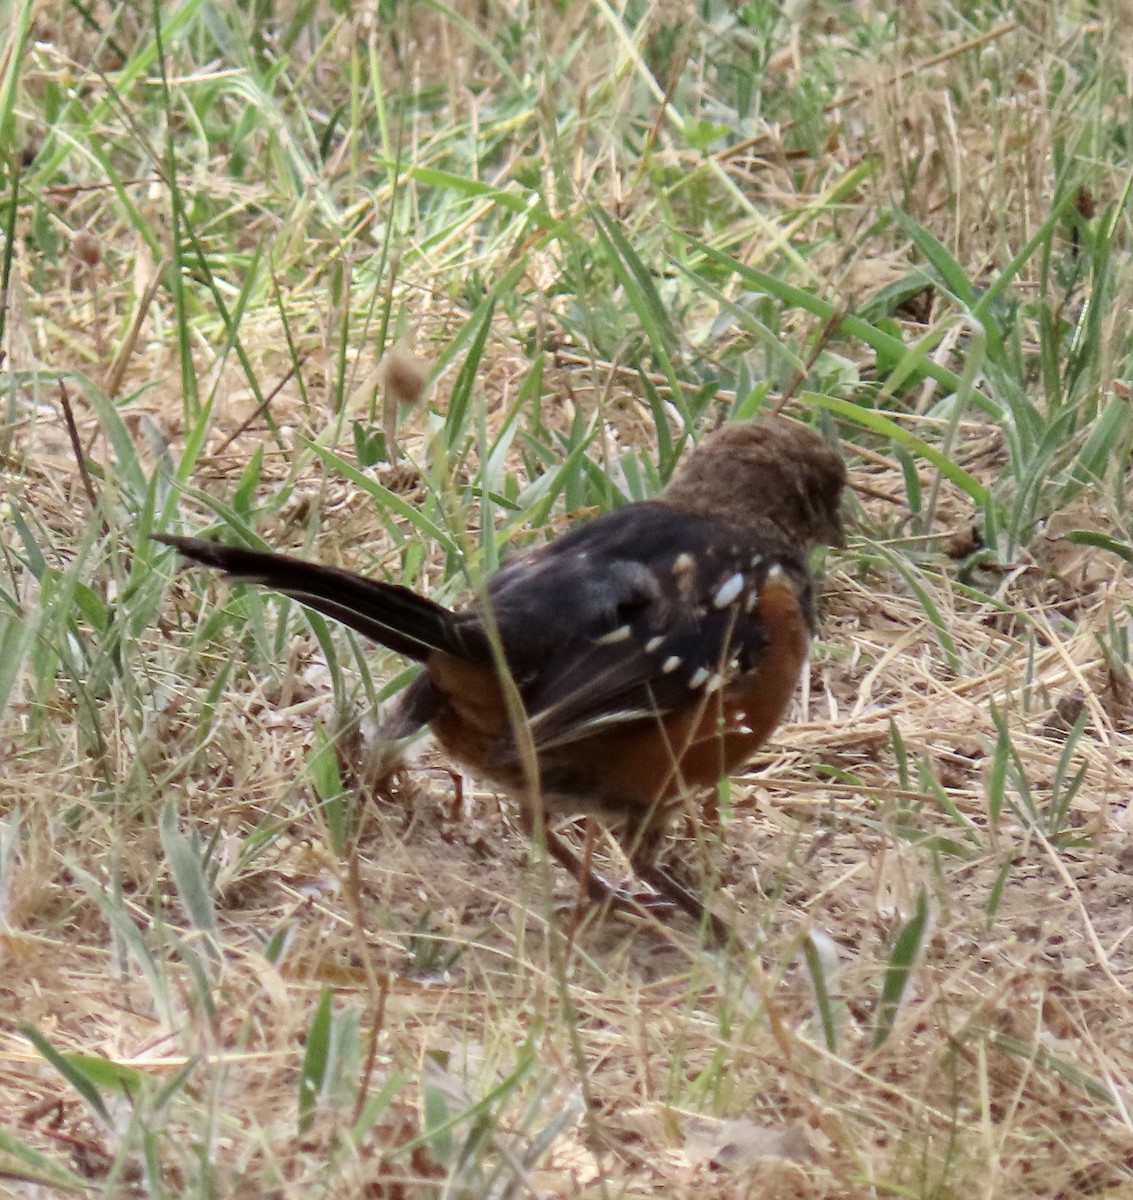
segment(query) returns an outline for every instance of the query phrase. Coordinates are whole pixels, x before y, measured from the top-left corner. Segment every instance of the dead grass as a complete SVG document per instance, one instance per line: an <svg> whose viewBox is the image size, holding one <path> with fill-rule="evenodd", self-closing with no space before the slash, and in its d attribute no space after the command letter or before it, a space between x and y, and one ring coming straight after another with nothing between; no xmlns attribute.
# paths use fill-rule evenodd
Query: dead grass
<svg viewBox="0 0 1133 1200"><path fill-rule="evenodd" d="M25 152L4 330L2 608L21 665L0 728L1 1165L17 1195L420 1196L1068 1197L1133 1195L1133 920L1128 559L1073 538L1086 529L1128 548L1128 423L1116 423L1101 473L1072 487L1093 429L1128 398L1129 305L1126 27L1100 5L1021 5L1009 20L960 8L819 5L745 29L656 5L631 29L597 4L578 18L390 4L373 11L306 13L272 88L248 38L222 54L203 26L170 44L171 112L162 106L147 17L107 6L113 47L63 6L35 11L32 45L7 47L18 81L10 113ZM687 405L700 429L764 380L800 414L836 413L854 477L858 537L824 564L821 638L805 694L754 770L730 785L719 828L684 822L669 849L733 917L751 952L706 953L683 920L572 919L572 884L529 854L510 807L469 781L457 785L429 746L392 777L342 721L370 704L403 665L306 625L294 609L170 572L141 536L163 522L213 520L210 498L268 540L456 598L506 541L519 541L643 486ZM866 419L880 412L958 465L1007 509L1025 485L1007 430L1022 408L948 410L939 376L906 374L803 304L753 292L688 250L695 238L843 309L862 310L898 280L926 286L875 319L951 371L986 351L970 309L1049 217L1054 196L1074 191L1113 227L1106 287L1068 226L1018 269L1001 300L1007 347L976 382L989 396L1022 395L1042 423L1078 411L1052 452L1038 515L979 553L992 508ZM402 339L439 367L430 399L400 414L400 459L370 472L407 511L395 511L329 461L388 431L375 390L383 347ZM925 895L930 919L879 1041L900 942ZM946 249L974 290L966 307L893 208ZM1049 314L1069 323L1057 346L1090 386L1049 387ZM92 514L63 418L58 381L64 379L100 508ZM180 242L168 187L152 168L169 126L180 166ZM634 258L603 239L588 205L618 216ZM314 759L320 730L356 749L331 770ZM591 470L559 471L597 415ZM469 370L468 415L434 440ZM414 512L434 521L466 559L425 538ZM175 263L183 299L169 277L141 303L162 261ZM675 332L656 324L640 262ZM483 298L513 268L519 272L489 312ZM559 488L551 506L530 486L545 475Z"/></svg>

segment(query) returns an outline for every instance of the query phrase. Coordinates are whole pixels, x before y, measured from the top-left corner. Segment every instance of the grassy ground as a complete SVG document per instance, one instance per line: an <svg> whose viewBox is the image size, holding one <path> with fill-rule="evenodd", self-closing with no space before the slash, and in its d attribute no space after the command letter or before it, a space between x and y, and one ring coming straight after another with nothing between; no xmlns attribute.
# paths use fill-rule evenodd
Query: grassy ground
<svg viewBox="0 0 1133 1200"><path fill-rule="evenodd" d="M1133 784L1129 510L1133 22L1117 2L974 3L526 4L114 4L17 3L7 7L0 112L5 162L0 509L0 1170L11 1195L335 1197L491 1196L1054 1197L1133 1196ZM821 563L822 636L801 700L751 772L721 791L720 820L677 827L671 848L752 948L710 954L687 921L571 920L572 882L528 853L511 807L473 783L456 784L428 744L392 775L358 717L405 682L405 665L280 601L185 572L147 533L204 527L354 566L457 601L506 554L585 512L654 493L684 445L718 420L777 405L842 437L854 480L852 545Z"/></svg>

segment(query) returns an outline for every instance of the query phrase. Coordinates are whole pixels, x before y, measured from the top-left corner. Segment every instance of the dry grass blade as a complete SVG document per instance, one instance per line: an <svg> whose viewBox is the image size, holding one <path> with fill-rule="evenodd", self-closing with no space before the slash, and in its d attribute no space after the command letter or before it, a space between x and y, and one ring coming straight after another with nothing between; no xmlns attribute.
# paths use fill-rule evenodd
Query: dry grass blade
<svg viewBox="0 0 1133 1200"><path fill-rule="evenodd" d="M24 1190L299 1197L789 1197L1124 1196L1133 1186L1132 863L1133 524L1129 508L1133 347L1127 16L1114 4L885 6L875 3L515 6L453 4L72 6L16 5L0 55L0 125L6 136L0 341L0 948L6 1004L35 1035L0 1025L0 1173ZM854 478L852 547L818 563L819 629L806 692L753 768L672 832L664 865L725 915L751 953L707 953L683 915L571 919L578 886L530 857L513 809L422 742L395 752L379 738L380 708L411 672L297 606L183 572L149 535L214 527L227 539L317 556L458 602L507 556L609 506L656 495L682 451L721 421L777 406L843 440ZM405 345L430 365L384 413L374 388ZM615 845L597 839L592 854L612 879L627 870Z"/></svg>

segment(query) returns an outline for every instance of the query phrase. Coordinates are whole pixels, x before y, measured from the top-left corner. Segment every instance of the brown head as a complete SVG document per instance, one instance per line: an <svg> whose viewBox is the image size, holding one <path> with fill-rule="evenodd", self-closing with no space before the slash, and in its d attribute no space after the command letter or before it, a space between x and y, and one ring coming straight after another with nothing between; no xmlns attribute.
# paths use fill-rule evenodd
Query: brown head
<svg viewBox="0 0 1133 1200"><path fill-rule="evenodd" d="M846 545L839 509L848 474L836 446L812 430L778 415L729 424L712 433L678 465L661 499L683 509L726 520L798 546L804 554L818 544Z"/></svg>

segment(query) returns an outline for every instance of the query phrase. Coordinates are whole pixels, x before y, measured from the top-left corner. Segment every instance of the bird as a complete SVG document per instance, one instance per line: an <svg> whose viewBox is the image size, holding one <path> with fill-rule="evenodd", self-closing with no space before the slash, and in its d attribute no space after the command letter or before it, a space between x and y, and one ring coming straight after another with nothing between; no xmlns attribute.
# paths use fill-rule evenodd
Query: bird
<svg viewBox="0 0 1133 1200"><path fill-rule="evenodd" d="M219 570L227 579L274 589L423 666L382 726L386 738L401 739L428 727L450 759L518 800L523 827L577 878L587 897L625 904L634 898L596 873L545 820L545 814L596 816L618 832L634 874L665 902L686 910L720 944L734 936L731 928L657 858L665 831L676 812L748 762L782 720L808 658L817 620L808 556L817 545L846 546L840 506L848 475L838 447L814 429L778 414L724 423L681 459L660 495L572 523L565 533L507 559L469 603L451 610L402 585L283 555L177 534L154 535L194 563Z"/></svg>

